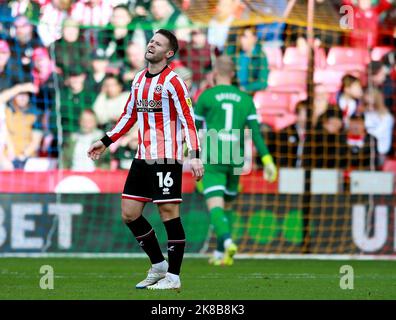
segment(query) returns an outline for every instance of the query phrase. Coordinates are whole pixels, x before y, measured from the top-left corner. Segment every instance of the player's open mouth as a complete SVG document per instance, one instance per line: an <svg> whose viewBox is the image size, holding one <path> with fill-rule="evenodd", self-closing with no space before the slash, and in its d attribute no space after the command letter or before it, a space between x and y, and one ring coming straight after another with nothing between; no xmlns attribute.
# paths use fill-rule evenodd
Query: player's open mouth
<svg viewBox="0 0 396 320"><path fill-rule="evenodd" d="M149 53L153 54L154 53L150 48L149 50L148 48L147 53Z"/></svg>

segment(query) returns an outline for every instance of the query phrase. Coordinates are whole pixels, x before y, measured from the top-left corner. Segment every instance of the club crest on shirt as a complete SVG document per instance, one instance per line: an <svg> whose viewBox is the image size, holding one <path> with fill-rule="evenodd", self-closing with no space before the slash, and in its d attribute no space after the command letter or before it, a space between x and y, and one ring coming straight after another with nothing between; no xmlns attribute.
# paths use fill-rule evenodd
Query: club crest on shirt
<svg viewBox="0 0 396 320"><path fill-rule="evenodd" d="M134 88L137 89L139 88L140 83L139 82L135 83L135 84Z"/></svg>
<svg viewBox="0 0 396 320"><path fill-rule="evenodd" d="M158 84L155 88L155 93L160 94L162 91L163 86L160 84Z"/></svg>

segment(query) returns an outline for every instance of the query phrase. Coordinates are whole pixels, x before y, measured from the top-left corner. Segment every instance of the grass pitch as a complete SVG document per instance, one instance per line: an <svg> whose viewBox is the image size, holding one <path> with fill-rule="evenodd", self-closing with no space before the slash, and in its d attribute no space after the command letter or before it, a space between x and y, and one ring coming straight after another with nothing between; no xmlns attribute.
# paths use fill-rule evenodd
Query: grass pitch
<svg viewBox="0 0 396 320"><path fill-rule="evenodd" d="M396 261L329 261L307 260L236 260L232 267L215 267L208 265L206 259L185 258L182 270L182 292L163 292L134 289L135 284L144 278L149 265L148 260L144 259L90 259L66 258L0 258L0 299L126 299L131 300L146 299L197 300L232 299L236 300L293 299L396 299ZM341 265L351 265L354 270L354 290L340 290L340 269ZM42 276L39 271L42 265L51 265L54 270L54 290L44 290L40 288L39 283Z"/></svg>

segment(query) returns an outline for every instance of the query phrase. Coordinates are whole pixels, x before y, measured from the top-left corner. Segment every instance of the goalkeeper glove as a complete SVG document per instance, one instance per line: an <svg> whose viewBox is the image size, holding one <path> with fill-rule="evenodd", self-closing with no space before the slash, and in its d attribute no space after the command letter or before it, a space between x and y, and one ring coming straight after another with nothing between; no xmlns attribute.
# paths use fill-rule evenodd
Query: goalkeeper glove
<svg viewBox="0 0 396 320"><path fill-rule="evenodd" d="M277 170L276 166L273 161L272 156L268 154L269 155L266 155L261 158L263 166L264 166L264 179L272 183L273 182L277 179Z"/></svg>

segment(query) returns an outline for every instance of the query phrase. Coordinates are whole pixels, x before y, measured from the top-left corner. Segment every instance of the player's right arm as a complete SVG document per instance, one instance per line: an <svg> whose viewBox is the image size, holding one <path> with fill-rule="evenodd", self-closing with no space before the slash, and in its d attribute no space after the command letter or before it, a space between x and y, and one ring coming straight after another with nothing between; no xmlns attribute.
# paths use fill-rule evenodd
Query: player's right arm
<svg viewBox="0 0 396 320"><path fill-rule="evenodd" d="M135 77L131 87L131 92L127 101L125 105L124 110L117 123L111 131L106 133L101 139L90 146L87 153L88 157L94 160L98 160L102 154L110 144L117 141L121 136L128 132L137 120L137 111L135 105L135 98L134 94L135 88L135 83L139 77Z"/></svg>

